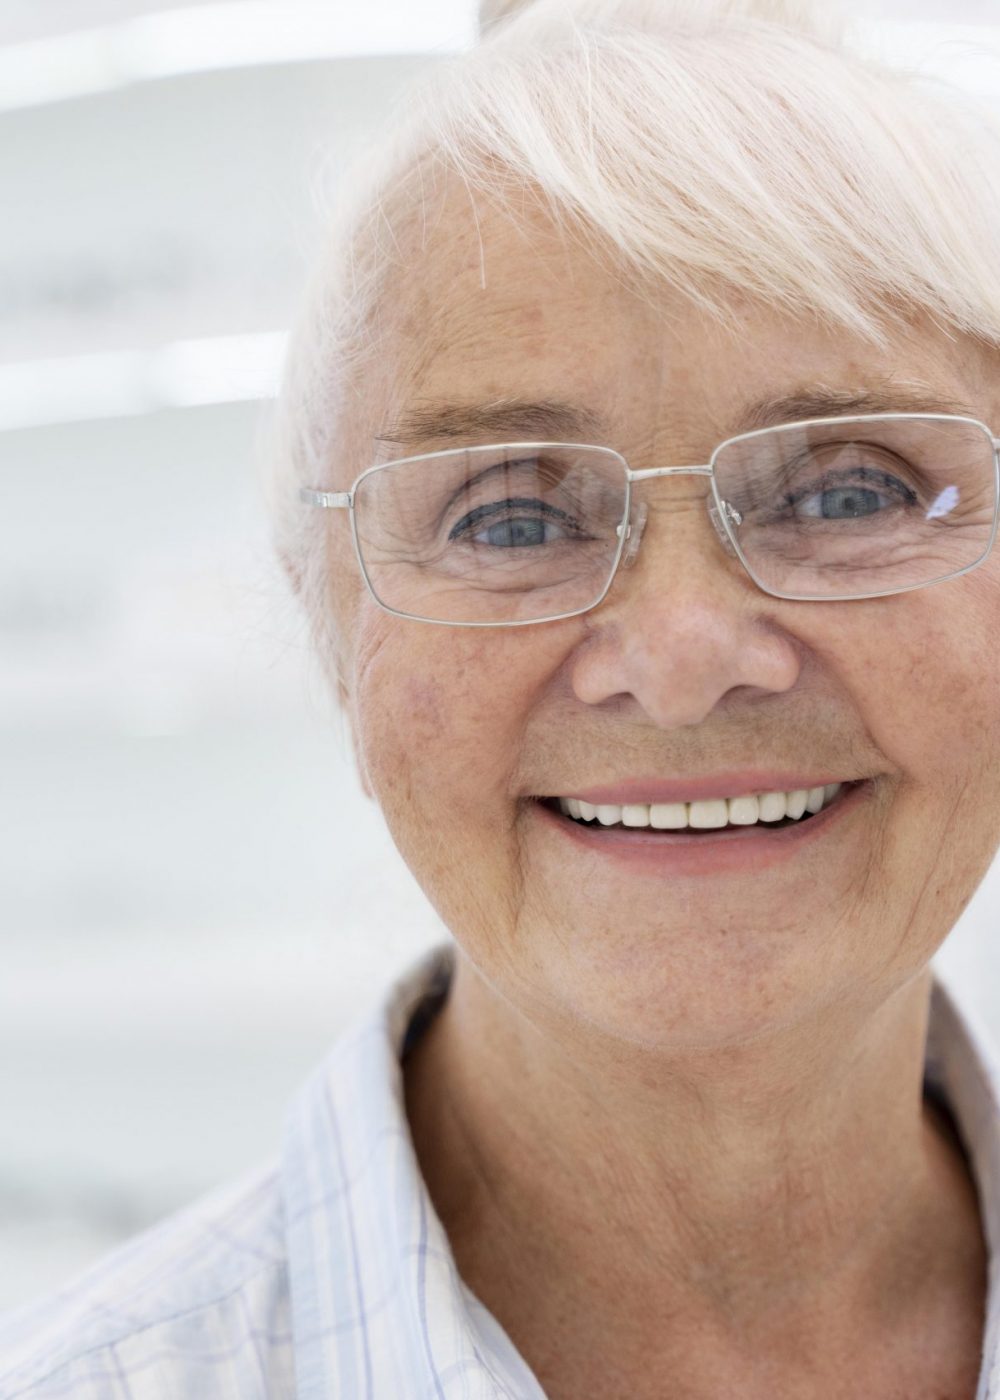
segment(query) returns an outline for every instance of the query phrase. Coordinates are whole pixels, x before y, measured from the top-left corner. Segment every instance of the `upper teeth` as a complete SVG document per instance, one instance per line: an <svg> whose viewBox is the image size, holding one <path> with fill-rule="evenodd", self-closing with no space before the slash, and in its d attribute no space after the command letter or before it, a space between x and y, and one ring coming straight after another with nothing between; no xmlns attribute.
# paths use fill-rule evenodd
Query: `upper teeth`
<svg viewBox="0 0 1000 1400"><path fill-rule="evenodd" d="M564 815L609 826L619 824L629 827L651 827L657 829L682 829L688 827L697 829L720 828L728 825L750 825L759 822L775 822L787 817L799 820L806 811L814 814L831 802L841 789L842 783L837 782L824 786L787 792L774 791L759 795L685 802L616 805L612 804L592 804L573 797L559 797L558 804Z"/></svg>

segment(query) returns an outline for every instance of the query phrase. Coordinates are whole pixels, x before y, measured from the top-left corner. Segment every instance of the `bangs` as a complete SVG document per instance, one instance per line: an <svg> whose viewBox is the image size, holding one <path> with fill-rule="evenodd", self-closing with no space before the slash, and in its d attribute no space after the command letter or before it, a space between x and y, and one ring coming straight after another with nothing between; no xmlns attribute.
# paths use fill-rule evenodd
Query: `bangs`
<svg viewBox="0 0 1000 1400"><path fill-rule="evenodd" d="M817 33L704 6L698 22L682 23L691 8L663 6L654 25L649 4L609 3L594 6L598 19L542 1L431 83L418 108L416 146L517 217L531 191L571 235L636 278L676 289L724 322L734 292L791 314L837 324L883 346L885 324L924 314L941 328L1000 345L1000 201L994 176L1000 154L997 122L981 106L937 81L884 68Z"/></svg>

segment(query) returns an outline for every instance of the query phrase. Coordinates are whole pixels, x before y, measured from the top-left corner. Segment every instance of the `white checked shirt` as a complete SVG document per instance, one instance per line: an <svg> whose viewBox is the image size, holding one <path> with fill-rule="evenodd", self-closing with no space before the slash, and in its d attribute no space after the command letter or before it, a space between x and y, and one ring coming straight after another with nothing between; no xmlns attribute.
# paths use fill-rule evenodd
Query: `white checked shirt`
<svg viewBox="0 0 1000 1400"><path fill-rule="evenodd" d="M453 944L434 948L387 989L377 1005L352 1023L293 1104L281 1159L224 1191L215 1193L124 1246L54 1298L16 1311L0 1323L0 1400L356 1400L545 1400L539 1384L501 1326L463 1284L418 1167L405 1114L400 1054L441 1002L453 964ZM991 1260L983 1362L976 1400L1000 1400L1000 1249L1000 1067L976 1017L959 1007L938 973L932 996L924 1086L950 1109L969 1153L978 1186Z"/></svg>

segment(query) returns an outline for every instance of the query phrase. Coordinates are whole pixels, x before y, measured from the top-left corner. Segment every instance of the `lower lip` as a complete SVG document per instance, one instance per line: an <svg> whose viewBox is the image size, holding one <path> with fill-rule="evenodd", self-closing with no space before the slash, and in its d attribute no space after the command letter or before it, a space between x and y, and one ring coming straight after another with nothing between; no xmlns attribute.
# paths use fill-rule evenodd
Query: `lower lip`
<svg viewBox="0 0 1000 1400"><path fill-rule="evenodd" d="M842 791L830 806L796 825L775 829L759 824L750 827L720 829L717 833L693 835L638 829L585 825L551 810L538 801L532 805L541 820L580 848L637 871L680 876L757 872L788 861L831 832L870 797L873 782L867 779Z"/></svg>

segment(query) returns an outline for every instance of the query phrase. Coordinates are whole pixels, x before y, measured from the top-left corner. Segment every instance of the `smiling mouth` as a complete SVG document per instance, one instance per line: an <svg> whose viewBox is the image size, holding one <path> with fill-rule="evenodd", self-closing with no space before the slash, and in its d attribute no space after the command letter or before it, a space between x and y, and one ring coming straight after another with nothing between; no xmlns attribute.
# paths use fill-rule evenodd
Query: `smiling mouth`
<svg viewBox="0 0 1000 1400"><path fill-rule="evenodd" d="M667 832L695 836L735 830L777 830L802 824L842 800L848 792L861 785L861 781L845 780L820 787L783 792L772 792L690 802L609 804L592 804L574 797L552 797L537 799L549 810L581 827L645 833Z"/></svg>

